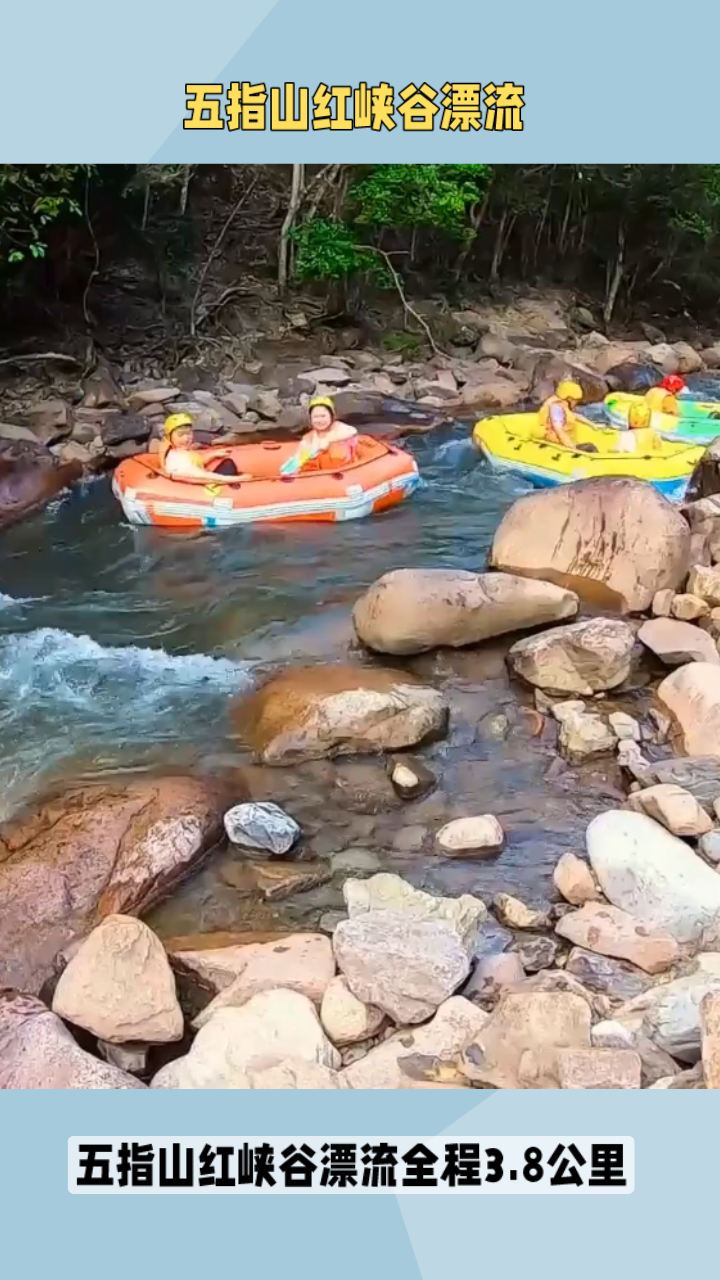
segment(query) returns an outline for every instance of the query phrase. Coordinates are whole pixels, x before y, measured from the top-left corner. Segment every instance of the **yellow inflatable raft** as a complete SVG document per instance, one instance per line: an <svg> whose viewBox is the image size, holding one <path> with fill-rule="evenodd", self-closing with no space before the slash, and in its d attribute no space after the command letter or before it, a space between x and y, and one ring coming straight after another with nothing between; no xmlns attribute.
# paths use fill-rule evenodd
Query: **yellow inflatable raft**
<svg viewBox="0 0 720 1280"><path fill-rule="evenodd" d="M669 497L681 501L693 470L703 453L704 448L658 438L652 431L623 431L599 427L583 420L576 420L574 434L578 445L594 445L596 452L567 448L546 442L535 413L493 417L481 420L474 427L473 440L492 468L516 473L538 486L549 486L602 476L631 476L648 481Z"/></svg>
<svg viewBox="0 0 720 1280"><path fill-rule="evenodd" d="M651 414L651 428L670 439L692 445L708 444L720 434L720 403L684 401L680 399L678 403L680 410L679 416L653 410ZM620 428L626 427L631 405L644 403L644 397L628 393L614 392L605 397L605 407L611 423Z"/></svg>

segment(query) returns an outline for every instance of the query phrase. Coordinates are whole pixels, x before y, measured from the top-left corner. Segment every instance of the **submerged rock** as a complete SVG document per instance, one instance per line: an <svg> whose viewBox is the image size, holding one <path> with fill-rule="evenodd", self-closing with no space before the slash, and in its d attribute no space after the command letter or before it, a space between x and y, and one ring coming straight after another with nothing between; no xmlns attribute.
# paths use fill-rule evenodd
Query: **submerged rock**
<svg viewBox="0 0 720 1280"><path fill-rule="evenodd" d="M448 709L443 694L416 681L413 677L392 671L338 665L291 669L271 678L260 690L241 700L235 707L235 722L239 732L265 764L278 764L330 756L401 750L442 734L447 727Z"/></svg>

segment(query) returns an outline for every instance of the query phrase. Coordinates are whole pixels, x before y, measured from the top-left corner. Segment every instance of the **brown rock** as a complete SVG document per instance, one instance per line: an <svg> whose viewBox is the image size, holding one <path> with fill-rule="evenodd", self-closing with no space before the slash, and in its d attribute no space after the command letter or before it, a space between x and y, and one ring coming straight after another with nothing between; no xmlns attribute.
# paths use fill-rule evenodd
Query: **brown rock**
<svg viewBox="0 0 720 1280"><path fill-rule="evenodd" d="M497 635L574 617L578 608L578 599L573 593L546 583L534 582L504 574L476 574L460 570L430 569L421 570L403 569L390 572L377 580L357 602L353 610L353 623L359 639L374 651L398 655L419 653L438 647L463 647Z"/></svg>
<svg viewBox="0 0 720 1280"><path fill-rule="evenodd" d="M101 408L115 406L124 409L126 402L125 397L111 371L106 367L99 367L86 384L85 393L82 403L83 408Z"/></svg>
<svg viewBox="0 0 720 1280"><path fill-rule="evenodd" d="M651 931L620 909L601 903L586 903L580 910L564 915L556 924L556 932L575 945L603 955L627 961L652 974L663 972L679 959L678 943L670 935Z"/></svg>
<svg viewBox="0 0 720 1280"><path fill-rule="evenodd" d="M673 589L664 588L656 592L652 601L652 612L656 617L665 618L669 618L671 614L672 604L675 597L675 593Z"/></svg>
<svg viewBox="0 0 720 1280"><path fill-rule="evenodd" d="M220 874L224 882L239 890L243 896L261 895L266 901L280 900L293 894L306 891L328 881L332 874L331 864L325 860L288 862L275 859L268 862L229 860L221 865Z"/></svg>
<svg viewBox="0 0 720 1280"><path fill-rule="evenodd" d="M554 582L595 603L633 612L646 610L660 588L678 588L689 570L690 529L680 512L653 487L629 478L607 477L535 492L518 499L505 515L496 532L490 557L491 567L511 573Z"/></svg>
<svg viewBox="0 0 720 1280"><path fill-rule="evenodd" d="M168 777L79 786L47 795L0 826L0 980L36 992L52 972L55 955L69 939L107 915L144 913L159 902L202 861L223 837L222 815L228 798L207 783L187 777Z"/></svg>
<svg viewBox="0 0 720 1280"><path fill-rule="evenodd" d="M687 590L695 596L706 602L713 607L720 606L720 568L711 568L703 566L695 565L690 573L687 586Z"/></svg>
<svg viewBox="0 0 720 1280"><path fill-rule="evenodd" d="M561 1049L558 1054L558 1072L560 1087L564 1089L624 1089L641 1087L641 1058L637 1052L627 1049L593 1048L589 1049Z"/></svg>
<svg viewBox="0 0 720 1280"><path fill-rule="evenodd" d="M81 477L83 470L81 463L73 462L59 465L44 446L37 444L33 449L32 456L13 457L4 451L0 461L0 528L6 527L45 507L51 500ZM27 442L10 443L10 451L32 448Z"/></svg>
<svg viewBox="0 0 720 1280"><path fill-rule="evenodd" d="M713 822L705 810L690 792L675 784L659 784L632 794L628 799L628 808L636 812L643 813L659 822L676 836L695 838L701 836L712 830Z"/></svg>
<svg viewBox="0 0 720 1280"><path fill-rule="evenodd" d="M27 409L25 413L27 424L36 439L48 445L66 438L71 434L73 423L72 409L65 401L58 399L51 399L36 404Z"/></svg>
<svg viewBox="0 0 720 1280"><path fill-rule="evenodd" d="M477 410L496 411L508 411L516 408L523 397L524 389L515 382L509 379L498 379L493 381L465 384L460 393L460 403L461 407Z"/></svg>
<svg viewBox="0 0 720 1280"><path fill-rule="evenodd" d="M59 1018L40 1001L31 996L21 994L11 989L0 989L0 1089L128 1089L145 1087L132 1076L92 1056L81 1048Z"/></svg>
<svg viewBox="0 0 720 1280"><path fill-rule="evenodd" d="M602 896L588 864L576 854L569 852L563 854L556 866L553 875L554 886L567 902L579 907L588 902L600 899Z"/></svg>
<svg viewBox="0 0 720 1280"><path fill-rule="evenodd" d="M547 913L536 909L527 907L521 900L506 893L500 893L494 896L493 904L496 915L501 924L509 928L523 930L527 929L534 930L547 928L549 923Z"/></svg>
<svg viewBox="0 0 720 1280"><path fill-rule="evenodd" d="M535 1080L534 1087L558 1087L557 1066L557 1050L565 1048L589 1048L591 1016L588 1003L577 995L563 992L513 992L505 995L473 1041L465 1047L462 1056L462 1071L474 1082L496 1088L521 1088L520 1067L523 1056L528 1049L543 1059L545 1068L542 1077Z"/></svg>
<svg viewBox="0 0 720 1280"><path fill-rule="evenodd" d="M448 721L447 705L442 694L419 683L413 677L392 671L336 665L290 669L270 679L261 689L236 704L234 718L237 729L264 763L275 764L327 756L401 750L443 733Z"/></svg>

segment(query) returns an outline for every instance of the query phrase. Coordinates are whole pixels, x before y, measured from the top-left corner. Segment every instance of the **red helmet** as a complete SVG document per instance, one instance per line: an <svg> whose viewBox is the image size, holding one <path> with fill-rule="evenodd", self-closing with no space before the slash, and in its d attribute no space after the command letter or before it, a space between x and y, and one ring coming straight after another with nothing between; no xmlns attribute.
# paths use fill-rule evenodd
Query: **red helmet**
<svg viewBox="0 0 720 1280"><path fill-rule="evenodd" d="M683 378L677 375L668 375L660 382L660 387L665 390L671 395L675 395L684 389L686 384Z"/></svg>

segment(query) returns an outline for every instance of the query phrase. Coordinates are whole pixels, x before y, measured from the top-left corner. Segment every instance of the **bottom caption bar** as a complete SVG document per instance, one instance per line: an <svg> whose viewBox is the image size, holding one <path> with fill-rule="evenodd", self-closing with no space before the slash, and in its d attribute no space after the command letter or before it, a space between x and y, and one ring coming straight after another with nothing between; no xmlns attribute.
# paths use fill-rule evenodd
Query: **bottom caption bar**
<svg viewBox="0 0 720 1280"><path fill-rule="evenodd" d="M507 1137L463 1138L408 1138L259 1138L75 1137L68 1140L68 1190L75 1194L230 1194L329 1193L410 1194L628 1194L634 1192L634 1140L630 1138Z"/></svg>

